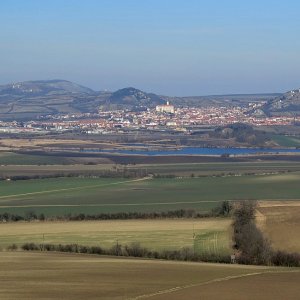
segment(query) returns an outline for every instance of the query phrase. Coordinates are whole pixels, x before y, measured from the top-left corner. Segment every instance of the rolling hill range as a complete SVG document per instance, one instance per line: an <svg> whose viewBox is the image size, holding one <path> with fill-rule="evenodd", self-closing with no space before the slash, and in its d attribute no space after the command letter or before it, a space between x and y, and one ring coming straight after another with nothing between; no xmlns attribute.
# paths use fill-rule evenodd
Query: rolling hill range
<svg viewBox="0 0 300 300"><path fill-rule="evenodd" d="M5 120L13 119L20 120L33 119L42 115L51 115L61 113L66 113L87 112L91 111L102 101L102 93L97 93L90 89L65 80L51 80L47 81L31 81L5 85L0 87L0 118Z"/></svg>
<svg viewBox="0 0 300 300"><path fill-rule="evenodd" d="M100 109L104 110L119 109L139 109L153 108L157 105L170 101L176 106L192 106L196 107L203 106L241 106L246 105L250 102L263 101L267 101L266 111L271 111L283 97L289 101L288 95L274 94L231 95L204 96L186 97L176 97L162 96L152 93L148 93L132 87L124 88L114 92L106 91L95 91L89 88L64 80L40 80L36 81L29 81L9 84L0 86L0 120L16 120L20 121L25 120L35 119L41 116L78 113L96 113ZM292 106L287 106L287 109L292 108L299 104L300 111L300 97L294 97Z"/></svg>
<svg viewBox="0 0 300 300"><path fill-rule="evenodd" d="M154 107L165 102L161 97L154 94L147 93L131 87L122 89L115 92L106 92L96 91L68 81L62 80L50 80L46 81L33 81L23 82L5 85L0 86L0 119L5 120L23 120L34 119L40 116L73 113L96 113L100 108L105 109L120 109L129 108L131 109L143 107Z"/></svg>

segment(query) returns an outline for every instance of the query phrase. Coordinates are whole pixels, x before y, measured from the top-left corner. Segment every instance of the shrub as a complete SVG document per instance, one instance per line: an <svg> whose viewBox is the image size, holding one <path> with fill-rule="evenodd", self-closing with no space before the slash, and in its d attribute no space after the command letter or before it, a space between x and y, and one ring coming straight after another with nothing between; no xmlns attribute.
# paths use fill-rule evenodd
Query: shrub
<svg viewBox="0 0 300 300"><path fill-rule="evenodd" d="M18 250L18 247L15 243L10 245L7 247L7 250L11 251L15 251Z"/></svg>
<svg viewBox="0 0 300 300"><path fill-rule="evenodd" d="M300 267L300 254L296 253L287 253L283 251L275 251L277 252L273 253L272 259L272 263L277 266Z"/></svg>
<svg viewBox="0 0 300 300"><path fill-rule="evenodd" d="M26 251L35 251L40 250L40 249L39 245L38 245L34 243L25 243L21 248Z"/></svg>

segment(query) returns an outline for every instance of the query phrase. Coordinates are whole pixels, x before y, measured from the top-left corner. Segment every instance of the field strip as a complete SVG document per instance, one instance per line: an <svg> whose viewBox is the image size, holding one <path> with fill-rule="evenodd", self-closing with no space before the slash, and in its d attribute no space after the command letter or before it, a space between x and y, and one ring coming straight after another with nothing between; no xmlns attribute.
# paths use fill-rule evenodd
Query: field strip
<svg viewBox="0 0 300 300"><path fill-rule="evenodd" d="M223 200L205 200L201 201L188 201L166 202L162 202L140 203L114 203L92 204L52 204L22 205L0 205L0 209L3 208L19 208L52 207L100 207L121 206L142 206L163 205L170 205L191 204L213 203L223 202L221 201ZM226 200L233 202L237 200ZM300 202L299 204L293 206L300 206ZM277 205L280 206L286 206L284 205ZM3 198L1 197L0 197L1 200ZM19 195L23 195L25 194L21 194ZM278 200L274 200L272 201L276 201ZM261 207L260 205L259 208Z"/></svg>
<svg viewBox="0 0 300 300"><path fill-rule="evenodd" d="M255 276L266 274L289 273L299 273L300 271L298 270L292 271L266 271L260 272L248 273L240 275L228 276L222 278L218 278L204 282L200 283L191 284L183 286L180 286L164 290L159 291L155 293L141 295L133 298L128 298L132 300L144 299L153 297L166 294L172 293L177 291L194 287L196 287L208 285L214 283L228 281L233 279L237 279L246 277Z"/></svg>
<svg viewBox="0 0 300 300"><path fill-rule="evenodd" d="M210 203L221 202L218 200L212 200L210 201L202 201L182 202L163 202L155 203L157 202L149 203L116 203L96 204L63 204L43 205L18 205L14 206L8 205L4 206L0 205L0 208L20 208L41 207L95 207L116 206L141 206L162 205L166 205L187 204L193 204Z"/></svg>
<svg viewBox="0 0 300 300"><path fill-rule="evenodd" d="M279 207L299 207L300 205L300 201L295 199L290 199L285 201L296 201L292 203L291 202L281 203L277 203L273 201L269 201L273 203L260 203L260 201L259 200L259 204L258 208L262 208ZM261 201L265 201L267 200L263 200Z"/></svg>
<svg viewBox="0 0 300 300"><path fill-rule="evenodd" d="M148 180L153 178L151 177L145 177L139 179L129 180L116 182L104 184L91 185L85 186L75 187L71 188L67 188L51 190L44 191L34 192L19 194L8 195L4 196L0 196L0 199L14 198L15 197L32 195L43 194L49 193L56 192L68 191L86 189L86 188L103 187L108 186L134 182L143 181Z"/></svg>

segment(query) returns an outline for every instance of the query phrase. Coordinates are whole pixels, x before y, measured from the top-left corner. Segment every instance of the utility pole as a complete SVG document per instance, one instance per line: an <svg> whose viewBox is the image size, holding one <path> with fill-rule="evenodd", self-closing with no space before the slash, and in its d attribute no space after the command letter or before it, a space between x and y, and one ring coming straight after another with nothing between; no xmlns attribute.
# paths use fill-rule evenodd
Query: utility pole
<svg viewBox="0 0 300 300"><path fill-rule="evenodd" d="M195 239L196 237L194 227L194 222L193 225L193 254L195 257Z"/></svg>

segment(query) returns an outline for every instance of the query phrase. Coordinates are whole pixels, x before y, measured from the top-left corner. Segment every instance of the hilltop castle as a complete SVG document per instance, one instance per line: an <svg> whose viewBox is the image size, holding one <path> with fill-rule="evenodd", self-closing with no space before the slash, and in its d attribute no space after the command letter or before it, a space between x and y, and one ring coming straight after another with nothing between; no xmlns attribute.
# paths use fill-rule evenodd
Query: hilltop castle
<svg viewBox="0 0 300 300"><path fill-rule="evenodd" d="M172 104L171 106L168 100L167 103L168 104L162 105L157 105L156 108L156 112L165 113L169 113L174 114L175 110L174 106Z"/></svg>

